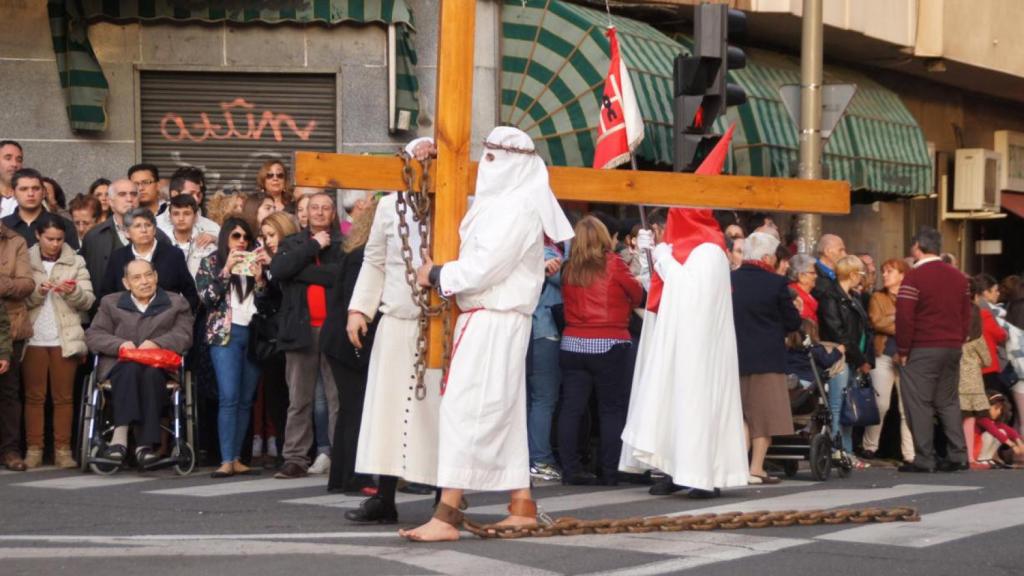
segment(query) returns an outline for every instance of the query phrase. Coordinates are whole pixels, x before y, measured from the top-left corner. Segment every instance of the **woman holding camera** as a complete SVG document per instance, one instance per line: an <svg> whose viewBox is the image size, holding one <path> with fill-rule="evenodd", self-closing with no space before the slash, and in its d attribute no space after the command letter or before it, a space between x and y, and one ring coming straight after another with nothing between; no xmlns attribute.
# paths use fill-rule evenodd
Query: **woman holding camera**
<svg viewBox="0 0 1024 576"><path fill-rule="evenodd" d="M251 250L255 245L255 237L245 219L233 216L226 219L222 225L216 253L203 261L196 277L200 297L207 310L206 337L217 378L219 399L218 414L218 432L222 465L210 475L214 478L223 478L252 472L240 460L241 446L247 431L253 399L260 376L259 366L249 358L249 324L256 311L255 296L264 290L265 282L262 263Z"/></svg>

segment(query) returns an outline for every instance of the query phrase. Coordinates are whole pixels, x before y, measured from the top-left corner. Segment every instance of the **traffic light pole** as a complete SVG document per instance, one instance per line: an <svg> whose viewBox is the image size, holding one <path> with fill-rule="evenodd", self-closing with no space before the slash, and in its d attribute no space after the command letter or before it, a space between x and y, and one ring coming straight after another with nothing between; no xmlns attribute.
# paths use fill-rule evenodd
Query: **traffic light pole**
<svg viewBox="0 0 1024 576"><path fill-rule="evenodd" d="M820 179L822 175L822 156L823 142L821 130L823 71L823 0L803 0L801 59L801 104L799 146L799 179ZM821 216L816 214L798 214L795 223L798 253L814 255L816 242L821 236Z"/></svg>

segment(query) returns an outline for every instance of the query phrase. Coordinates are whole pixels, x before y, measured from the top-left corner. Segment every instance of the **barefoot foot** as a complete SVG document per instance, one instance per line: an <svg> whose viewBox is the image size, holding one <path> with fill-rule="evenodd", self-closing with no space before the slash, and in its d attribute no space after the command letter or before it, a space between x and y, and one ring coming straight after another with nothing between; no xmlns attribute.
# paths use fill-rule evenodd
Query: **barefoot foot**
<svg viewBox="0 0 1024 576"><path fill-rule="evenodd" d="M459 532L457 528L433 517L429 522L411 530L399 530L399 535L411 541L424 542L431 542L454 541L459 540Z"/></svg>

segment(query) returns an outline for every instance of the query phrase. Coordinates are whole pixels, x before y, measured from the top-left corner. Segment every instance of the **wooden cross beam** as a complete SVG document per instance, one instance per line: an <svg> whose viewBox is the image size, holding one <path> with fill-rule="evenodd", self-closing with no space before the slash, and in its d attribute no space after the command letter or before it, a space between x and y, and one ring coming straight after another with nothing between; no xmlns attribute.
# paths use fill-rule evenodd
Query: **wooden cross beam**
<svg viewBox="0 0 1024 576"><path fill-rule="evenodd" d="M850 209L849 184L841 181L816 181L738 176L701 176L677 173L552 167L549 172L552 190L559 199L605 203L692 206L754 210L846 214ZM433 261L441 263L457 259L459 247L458 227L467 207L467 199L474 189L477 163L470 161L471 142L472 90L476 0L443 0L441 4L438 68L435 141L438 151L434 174ZM403 190L402 161L396 158L320 153L297 152L294 161L295 185L302 186L372 190ZM430 346L430 366L435 368L441 365L441 322L437 319L431 323Z"/></svg>

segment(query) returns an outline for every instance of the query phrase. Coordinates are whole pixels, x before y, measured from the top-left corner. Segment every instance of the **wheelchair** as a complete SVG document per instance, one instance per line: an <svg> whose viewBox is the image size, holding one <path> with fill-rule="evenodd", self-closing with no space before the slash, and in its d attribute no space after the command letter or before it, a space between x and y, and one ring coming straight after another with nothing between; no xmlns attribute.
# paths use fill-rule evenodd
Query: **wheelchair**
<svg viewBox="0 0 1024 576"><path fill-rule="evenodd" d="M82 472L90 471L103 475L111 475L128 466L129 458L119 461L103 457L114 430L112 406L110 395L112 384L109 380L100 381L98 368L99 360L98 354L94 359L92 371L87 380L80 407L79 461ZM195 469L197 461L194 445L194 433L196 418L193 385L190 374L185 369L184 356L175 376L169 379L166 385L167 392L172 396L167 417L161 420L161 430L171 437L171 454L139 468L140 472L172 467L178 475L188 475Z"/></svg>

